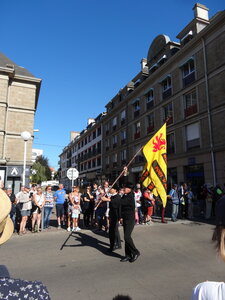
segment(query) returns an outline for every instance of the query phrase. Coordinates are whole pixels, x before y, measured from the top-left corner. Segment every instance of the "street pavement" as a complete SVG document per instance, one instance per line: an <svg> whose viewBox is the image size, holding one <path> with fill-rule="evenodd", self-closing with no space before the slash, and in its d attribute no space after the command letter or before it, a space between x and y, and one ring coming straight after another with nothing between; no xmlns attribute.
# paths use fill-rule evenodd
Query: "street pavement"
<svg viewBox="0 0 225 300"><path fill-rule="evenodd" d="M136 226L133 233L134 242L142 254L135 263L125 262L120 262L120 258L124 255L124 249L118 250L112 255L107 254L108 244L108 239L105 233L98 234L90 230L83 230L78 233L69 233L65 230L54 229L34 234L29 233L23 236L14 235L8 242L0 247L0 264L7 265L12 277L30 280L41 280L48 288L52 299L57 300L86 300L90 299L109 300L119 294L128 295L134 300L143 300L147 299L162 300L190 299L193 287L198 283L206 280L223 281L225 277L225 264L217 257L214 246L211 241L213 225L188 221L179 221L175 223L162 224L156 221L154 225L147 226L143 225ZM123 239L122 228L120 228L122 240Z"/></svg>

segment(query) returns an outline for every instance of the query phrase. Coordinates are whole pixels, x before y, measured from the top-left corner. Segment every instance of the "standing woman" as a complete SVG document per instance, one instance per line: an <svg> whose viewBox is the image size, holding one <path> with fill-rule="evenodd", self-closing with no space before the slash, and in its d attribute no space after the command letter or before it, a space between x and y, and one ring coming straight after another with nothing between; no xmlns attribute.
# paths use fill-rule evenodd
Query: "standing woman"
<svg viewBox="0 0 225 300"><path fill-rule="evenodd" d="M129 261L132 262L136 261L139 256L140 256L140 252L138 250L135 246L131 236L135 223L135 206L134 195L132 191L133 186L132 183L126 183L124 187L124 194L121 199L121 216L123 220L124 237L125 243L125 257L120 261L123 262Z"/></svg>
<svg viewBox="0 0 225 300"><path fill-rule="evenodd" d="M91 206L91 201L94 201L94 197L91 193L91 187L89 186L87 186L86 191L83 195L83 206L82 210L84 215L84 223L85 227L89 227L90 226L90 222Z"/></svg>
<svg viewBox="0 0 225 300"><path fill-rule="evenodd" d="M36 232L35 231L35 223L37 223L37 232L41 231L40 230L41 218L42 207L43 208L45 204L45 197L43 193L41 188L40 187L37 189L37 193L33 195L33 201L34 207L33 205L32 223L32 233Z"/></svg>
<svg viewBox="0 0 225 300"><path fill-rule="evenodd" d="M51 186L47 186L44 194L45 198L44 213L44 229L49 228L50 219L53 207L54 207L54 199Z"/></svg>

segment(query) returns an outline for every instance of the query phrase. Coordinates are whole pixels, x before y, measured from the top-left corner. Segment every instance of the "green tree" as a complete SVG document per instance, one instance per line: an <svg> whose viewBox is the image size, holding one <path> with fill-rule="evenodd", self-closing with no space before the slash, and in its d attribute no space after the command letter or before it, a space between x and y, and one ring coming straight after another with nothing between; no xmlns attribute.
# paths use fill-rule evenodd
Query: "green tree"
<svg viewBox="0 0 225 300"><path fill-rule="evenodd" d="M43 181L46 181L51 179L51 170L50 170L48 158L47 158L43 156L38 156L32 167L32 170L36 170L34 172L34 174L32 174L31 181L39 184L40 183Z"/></svg>

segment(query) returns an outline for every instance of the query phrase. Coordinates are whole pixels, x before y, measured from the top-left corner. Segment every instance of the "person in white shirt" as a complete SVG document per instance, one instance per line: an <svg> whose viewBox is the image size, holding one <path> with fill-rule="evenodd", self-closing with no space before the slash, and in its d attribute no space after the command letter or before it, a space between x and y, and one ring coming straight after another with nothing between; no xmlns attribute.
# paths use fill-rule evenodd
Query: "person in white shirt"
<svg viewBox="0 0 225 300"><path fill-rule="evenodd" d="M195 286L192 293L192 300L224 300L225 298L225 283L223 282L206 281L201 283L200 283ZM217 202L215 211L216 215L216 227L214 231L212 239L216 244L216 248L219 255L225 263L225 194L224 196L220 198Z"/></svg>
<svg viewBox="0 0 225 300"><path fill-rule="evenodd" d="M141 204L141 199L142 195L141 188L140 184L136 184L136 188L134 194L135 203L135 207L138 214L138 220L137 224L143 224L143 216Z"/></svg>
<svg viewBox="0 0 225 300"><path fill-rule="evenodd" d="M45 196L42 191L42 189L40 186L37 190L37 193L34 193L33 196L33 206L32 211L33 209L32 220L32 233L36 232L35 231L35 225L37 222L37 232L41 231L40 230L41 219L42 213L42 208L44 207L45 203Z"/></svg>

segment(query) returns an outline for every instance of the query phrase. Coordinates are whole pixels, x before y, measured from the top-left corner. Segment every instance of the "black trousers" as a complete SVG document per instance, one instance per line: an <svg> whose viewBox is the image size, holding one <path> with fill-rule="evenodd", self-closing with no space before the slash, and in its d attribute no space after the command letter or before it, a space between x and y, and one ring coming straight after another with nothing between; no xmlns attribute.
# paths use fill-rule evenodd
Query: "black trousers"
<svg viewBox="0 0 225 300"><path fill-rule="evenodd" d="M109 235L110 245L110 249L113 249L114 246L121 247L121 243L120 236L118 228L119 224L117 218L110 218Z"/></svg>
<svg viewBox="0 0 225 300"><path fill-rule="evenodd" d="M124 238L125 244L125 255L131 257L135 255L140 253L136 247L135 246L132 238L131 235L134 228L135 222L136 221L132 218L133 219L123 219Z"/></svg>

